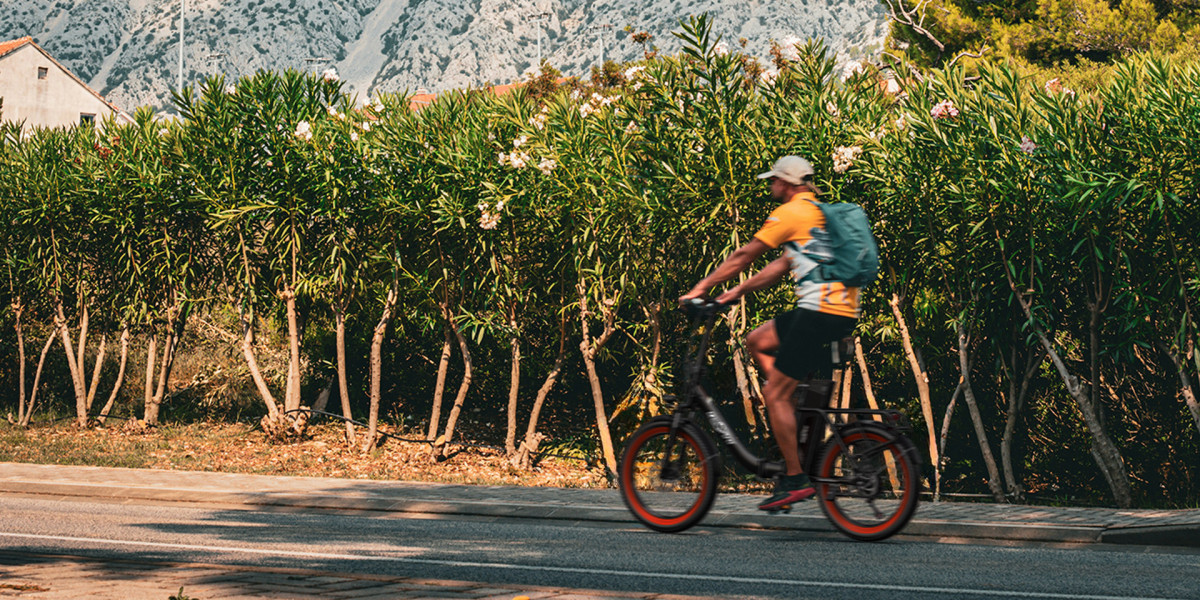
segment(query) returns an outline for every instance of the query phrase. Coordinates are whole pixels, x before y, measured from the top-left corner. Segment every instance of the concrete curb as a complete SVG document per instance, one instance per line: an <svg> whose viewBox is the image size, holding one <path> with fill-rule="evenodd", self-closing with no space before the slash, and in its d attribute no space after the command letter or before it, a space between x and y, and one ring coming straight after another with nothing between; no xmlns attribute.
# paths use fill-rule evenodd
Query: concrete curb
<svg viewBox="0 0 1200 600"><path fill-rule="evenodd" d="M0 493L148 501L425 514L604 522L637 524L623 505L606 506L502 501L450 501L442 499L402 499L382 497L361 497L313 492L215 490L94 483L43 482L0 479ZM1153 525L1130 527L1087 524L1074 525L1031 522L997 522L962 519L921 518L920 509L902 535L938 538L960 538L1053 543L1200 546L1200 525ZM703 522L702 526L830 532L835 530L820 513L783 515L744 514L713 509Z"/></svg>

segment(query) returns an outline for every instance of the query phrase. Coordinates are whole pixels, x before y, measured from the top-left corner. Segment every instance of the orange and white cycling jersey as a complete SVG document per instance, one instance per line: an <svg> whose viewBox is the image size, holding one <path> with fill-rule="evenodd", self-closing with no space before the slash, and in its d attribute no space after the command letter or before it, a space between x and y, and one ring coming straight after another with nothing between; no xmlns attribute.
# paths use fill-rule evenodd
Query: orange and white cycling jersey
<svg viewBox="0 0 1200 600"><path fill-rule="evenodd" d="M847 317L858 318L860 312L859 301L859 288L849 287L840 282L820 283L806 280L807 275L820 264L811 255L829 254L824 230L825 219L820 209L814 204L817 200L816 195L810 192L800 192L774 210L754 237L773 248L783 247L790 264L798 308Z"/></svg>

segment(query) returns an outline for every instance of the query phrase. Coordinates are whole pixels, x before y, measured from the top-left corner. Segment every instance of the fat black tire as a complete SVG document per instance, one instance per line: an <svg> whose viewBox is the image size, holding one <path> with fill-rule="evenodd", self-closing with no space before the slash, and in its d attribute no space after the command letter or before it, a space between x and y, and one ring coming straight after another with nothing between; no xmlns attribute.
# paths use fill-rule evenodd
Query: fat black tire
<svg viewBox="0 0 1200 600"><path fill-rule="evenodd" d="M849 481L841 484L826 482L816 484L817 497L822 510L833 525L848 537L863 541L879 541L896 534L905 527L916 511L921 489L918 450L908 438L880 425L868 422L848 426L840 433L851 455L863 458L856 470L835 438L829 439L817 464L816 475L820 478L841 478Z"/></svg>
<svg viewBox="0 0 1200 600"><path fill-rule="evenodd" d="M618 469L618 480L622 499L638 521L653 530L671 533L683 531L693 526L703 519L711 508L717 492L719 475L719 459L714 443L700 428L690 421L684 421L677 430L672 452L671 472L663 479L662 457L671 431L672 416L660 416L647 421L630 437L622 454Z"/></svg>

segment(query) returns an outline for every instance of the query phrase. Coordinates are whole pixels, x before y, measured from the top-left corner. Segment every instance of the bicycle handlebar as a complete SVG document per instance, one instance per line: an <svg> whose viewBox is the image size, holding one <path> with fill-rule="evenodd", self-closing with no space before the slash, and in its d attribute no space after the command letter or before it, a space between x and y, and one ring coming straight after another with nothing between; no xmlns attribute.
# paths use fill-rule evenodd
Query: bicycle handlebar
<svg viewBox="0 0 1200 600"><path fill-rule="evenodd" d="M719 302L711 298L693 298L684 302L681 307L690 317L697 319L704 319L720 313L734 305Z"/></svg>

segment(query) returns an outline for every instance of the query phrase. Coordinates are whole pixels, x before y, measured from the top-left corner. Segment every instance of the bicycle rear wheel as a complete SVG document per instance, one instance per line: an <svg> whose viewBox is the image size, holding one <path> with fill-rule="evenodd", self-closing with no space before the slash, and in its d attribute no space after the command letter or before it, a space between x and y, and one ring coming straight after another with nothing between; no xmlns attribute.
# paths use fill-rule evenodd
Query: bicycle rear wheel
<svg viewBox="0 0 1200 600"><path fill-rule="evenodd" d="M716 496L719 473L718 455L711 439L689 420L682 423L671 441L671 417L656 417L641 426L631 437L622 455L619 466L619 486L624 502L638 520L649 528L662 532L678 532L688 529L700 521L709 511Z"/></svg>
<svg viewBox="0 0 1200 600"><path fill-rule="evenodd" d="M818 478L832 480L817 484L817 495L821 508L834 526L849 537L864 541L877 541L892 536L903 528L915 513L920 491L919 471L915 446L906 438L882 427L861 424L851 426L842 432L846 450L832 437L826 444L817 472Z"/></svg>

